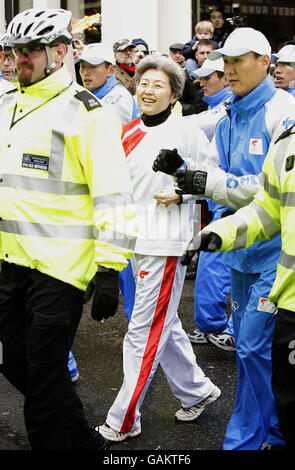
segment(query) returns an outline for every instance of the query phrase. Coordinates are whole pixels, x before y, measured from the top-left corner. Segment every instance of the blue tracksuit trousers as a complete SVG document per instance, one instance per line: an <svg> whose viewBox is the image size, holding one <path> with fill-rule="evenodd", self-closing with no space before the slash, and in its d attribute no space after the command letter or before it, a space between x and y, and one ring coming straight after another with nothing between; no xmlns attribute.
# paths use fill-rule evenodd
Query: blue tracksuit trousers
<svg viewBox="0 0 295 470"><path fill-rule="evenodd" d="M224 450L260 450L263 443L267 442L273 445L283 446L284 442L279 429L277 412L271 385L272 368L271 357L271 349L276 317L274 308L263 308L275 278L276 268L257 274L247 274L231 269L231 282L232 314L236 347L238 374L238 384L235 408L227 427L224 444Z"/></svg>

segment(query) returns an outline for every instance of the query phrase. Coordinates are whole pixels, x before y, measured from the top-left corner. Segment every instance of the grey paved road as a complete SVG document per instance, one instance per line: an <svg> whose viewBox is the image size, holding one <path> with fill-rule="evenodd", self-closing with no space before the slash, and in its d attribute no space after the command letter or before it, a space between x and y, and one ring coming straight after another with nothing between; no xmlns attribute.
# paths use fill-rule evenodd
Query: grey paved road
<svg viewBox="0 0 295 470"><path fill-rule="evenodd" d="M172 395L161 369L157 370L142 407L142 436L121 443L113 444L111 448L114 451L129 451L146 450L163 451L172 449L177 452L188 450L221 450L226 426L234 406L237 377L235 358L235 354L222 351L210 344L192 346L199 364L214 383L222 389L222 395L216 403L208 407L195 423L180 423L175 421L174 414L179 407L179 402ZM127 322L121 306L116 316L102 324L98 324L91 319L87 305L75 339L73 350L79 367L80 379L76 386L84 404L86 414L90 423L94 425L102 424L122 382L122 340L127 327ZM22 414L23 397L14 390L4 378L0 375L0 394L1 398L0 417L0 450L29 450ZM187 332L194 328L193 317L193 296L194 280L186 280L179 310L179 315Z"/></svg>

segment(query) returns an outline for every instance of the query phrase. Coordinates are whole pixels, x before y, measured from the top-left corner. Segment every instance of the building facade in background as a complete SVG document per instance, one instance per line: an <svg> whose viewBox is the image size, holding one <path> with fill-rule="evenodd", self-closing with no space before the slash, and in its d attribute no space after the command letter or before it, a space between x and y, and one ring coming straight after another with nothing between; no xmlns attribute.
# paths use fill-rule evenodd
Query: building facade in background
<svg viewBox="0 0 295 470"><path fill-rule="evenodd" d="M221 7L226 18L233 16L234 7L239 5L240 14L244 21L244 25L261 31L268 38L274 52L280 47L281 43L292 39L295 34L295 4L294 0L242 0L235 2L225 0L220 2L210 2L210 0L200 0L196 1L192 0L192 11L193 21L194 25L199 15L200 19L207 19L212 8ZM199 14L198 11L198 4L199 6Z"/></svg>
<svg viewBox="0 0 295 470"><path fill-rule="evenodd" d="M200 20L208 19L211 9L221 7L226 18L233 16L233 5L238 3L240 14L243 18L245 26L253 27L263 32L269 40L275 53L283 42L292 39L295 34L295 0L240 0L240 2L233 2L226 0L214 3L207 0L60 0L0 0L0 33L4 33L6 23L19 12L32 7L42 8L44 7L57 8L61 7L72 11L74 20L101 13L101 29L99 39L110 45L120 38L127 38L131 39L141 37L145 39L151 49L165 53L169 52L169 45L174 42L187 42L192 38L195 24Z"/></svg>

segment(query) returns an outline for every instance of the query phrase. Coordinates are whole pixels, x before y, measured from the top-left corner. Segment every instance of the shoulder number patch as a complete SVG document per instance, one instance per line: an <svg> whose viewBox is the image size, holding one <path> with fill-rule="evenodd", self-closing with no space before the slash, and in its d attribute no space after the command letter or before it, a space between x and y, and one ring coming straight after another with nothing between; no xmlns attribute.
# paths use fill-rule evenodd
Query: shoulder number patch
<svg viewBox="0 0 295 470"><path fill-rule="evenodd" d="M294 165L294 160L295 156L293 155L291 155L287 157L285 165L285 171L287 172L293 169Z"/></svg>
<svg viewBox="0 0 295 470"><path fill-rule="evenodd" d="M90 111L94 109L102 107L101 103L99 102L95 96L86 90L79 92L74 95L78 100L82 101L87 110Z"/></svg>

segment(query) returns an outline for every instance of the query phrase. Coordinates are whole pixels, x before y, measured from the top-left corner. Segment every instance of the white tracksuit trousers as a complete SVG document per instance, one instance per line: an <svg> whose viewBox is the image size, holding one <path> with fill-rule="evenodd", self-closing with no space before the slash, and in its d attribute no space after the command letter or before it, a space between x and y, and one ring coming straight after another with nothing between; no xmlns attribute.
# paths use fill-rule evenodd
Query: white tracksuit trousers
<svg viewBox="0 0 295 470"><path fill-rule="evenodd" d="M177 312L185 277L186 268L180 264L180 257L147 256L135 254L132 263L134 273L137 283L134 307L128 329L123 342L123 363L124 381L116 398L108 413L106 421L108 425L116 431L127 432L140 426L140 414L139 410L153 376L159 363L164 371L173 394L181 401L181 405L185 408L191 407L205 398L212 392L214 385L197 364L195 355L190 342L183 328Z"/></svg>

